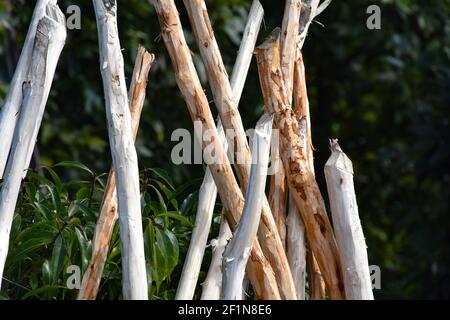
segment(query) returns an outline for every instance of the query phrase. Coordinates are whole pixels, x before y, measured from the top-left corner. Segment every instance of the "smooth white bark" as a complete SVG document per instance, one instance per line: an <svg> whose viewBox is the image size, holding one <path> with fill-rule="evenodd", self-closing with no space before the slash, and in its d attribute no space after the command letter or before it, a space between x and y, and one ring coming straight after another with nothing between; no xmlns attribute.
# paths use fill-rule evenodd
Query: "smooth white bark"
<svg viewBox="0 0 450 320"><path fill-rule="evenodd" d="M65 19L63 14L55 4L47 4L45 16L41 18L37 24L29 70L24 87L25 95L12 143L11 151L5 172L3 185L0 194L0 280L2 277L8 250L10 231L24 170L28 168L31 158L44 112L57 64L66 39Z"/></svg>
<svg viewBox="0 0 450 320"><path fill-rule="evenodd" d="M56 4L57 0L39 0L36 4L25 41L22 48L21 54L12 79L7 96L5 97L4 104L1 110L0 117L0 179L2 178L7 162L10 151L15 129L20 113L20 109L24 98L23 85L26 82L31 63L33 47L35 42L36 31L38 23L45 14L47 4Z"/></svg>
<svg viewBox="0 0 450 320"><path fill-rule="evenodd" d="M269 158L272 127L274 114L265 114L258 123L255 129L252 152L252 164L243 213L240 221L223 255L223 300L242 300L243 290L243 282L245 270L252 246L256 238L258 228L261 216L261 211L265 195L265 191Z"/></svg>
<svg viewBox="0 0 450 320"><path fill-rule="evenodd" d="M193 230L189 247L185 260L181 277L179 282L175 299L180 300L190 300L193 298L206 246L214 209L217 197L217 189L212 175L208 166L199 193L199 201L196 216L195 226ZM233 96L237 104L240 100L255 46L263 16L263 9L259 1L255 0L249 13L245 30L233 71L231 79L231 85ZM226 151L228 146L220 119L217 123L217 128L220 140ZM208 273L211 277L215 277L218 279L210 279L204 282L213 283L221 283L221 268L218 268L219 274L212 273Z"/></svg>
<svg viewBox="0 0 450 320"><path fill-rule="evenodd" d="M373 300L372 283L371 284L366 244L359 217L353 179L353 169L351 161L342 150L336 140L332 140L330 146L332 153L325 166L325 174L331 209L334 228L342 266L346 298L350 300Z"/></svg>
<svg viewBox="0 0 450 320"><path fill-rule="evenodd" d="M221 299L222 283L222 265L223 253L229 240L232 236L232 233L225 217L222 214L222 218L218 238L211 241L212 251L212 257L210 265L207 276L202 286L202 291L201 300L217 300Z"/></svg>
<svg viewBox="0 0 450 320"><path fill-rule="evenodd" d="M286 219L287 231L287 256L296 288L297 298L299 300L305 300L306 268L306 257L307 251L306 246L305 227L292 197L290 195L289 200L289 211ZM290 228L289 226L295 226L294 228Z"/></svg>
<svg viewBox="0 0 450 320"><path fill-rule="evenodd" d="M148 300L147 282L140 201L139 178L137 155L132 134L131 121L127 91L124 73L124 64L120 44L117 23L117 0L94 0L93 2L96 16L100 51L100 65L104 89L110 146L117 183L122 261L123 279L123 297L127 300Z"/></svg>

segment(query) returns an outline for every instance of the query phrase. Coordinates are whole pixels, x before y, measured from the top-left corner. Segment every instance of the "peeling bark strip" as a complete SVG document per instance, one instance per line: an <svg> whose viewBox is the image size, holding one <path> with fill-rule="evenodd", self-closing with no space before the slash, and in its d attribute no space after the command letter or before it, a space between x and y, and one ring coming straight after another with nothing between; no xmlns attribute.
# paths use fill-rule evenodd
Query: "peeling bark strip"
<svg viewBox="0 0 450 320"><path fill-rule="evenodd" d="M255 129L252 151L252 165L243 214L231 240L226 249L223 256L223 300L243 300L243 282L245 270L250 253L252 245L256 237L261 215L262 204L265 190L270 150L271 137L273 120L273 114L264 114L258 122Z"/></svg>
<svg viewBox="0 0 450 320"><path fill-rule="evenodd" d="M299 137L299 125L293 114L285 91L280 62L280 29L276 29L272 34L269 39L256 49L259 75L265 103L271 111L276 112L275 121L277 127L280 131L280 149L289 184L289 189L300 212L306 229L307 237L322 272L332 299L340 299L344 298L341 269L338 252L331 225L328 219L323 199L314 177L308 169L309 165Z"/></svg>
<svg viewBox="0 0 450 320"><path fill-rule="evenodd" d="M210 170L208 166L199 193L199 200L196 215L195 226L193 230L188 251L185 260L175 299L180 300L190 300L193 298L204 254L213 214L213 212L217 197L217 188ZM232 75L231 82L231 86L236 105L240 99L248 72L264 12L259 0L254 0L249 13L245 29ZM228 147L226 141L222 124L220 120L216 123L219 136L226 151ZM219 280L208 279L210 283L221 283L222 279L222 275L221 268L219 268L219 274L207 274L221 279ZM220 295L220 286L217 298L218 299Z"/></svg>
<svg viewBox="0 0 450 320"><path fill-rule="evenodd" d="M221 55L208 15L205 0L183 0L188 13L206 70L209 83L224 127L234 133L234 162L239 181L244 194L248 185L252 158L242 121L234 99L230 84ZM264 254L268 259L275 274L282 299L296 299L295 288L286 255L266 196L261 199L263 203L262 220L258 234Z"/></svg>
<svg viewBox="0 0 450 320"><path fill-rule="evenodd" d="M116 182L114 168L112 167L109 174L102 205L99 217L96 226L93 240L91 260L83 278L77 300L94 300L97 295L104 267L109 249L109 245L115 224L118 217L117 206ZM148 53L144 48L140 46L136 58L129 93L130 108L132 123L133 138L136 140L140 118L145 99L148 75L155 58L153 54Z"/></svg>
<svg viewBox="0 0 450 320"><path fill-rule="evenodd" d="M342 266L346 297L352 300L373 300L372 284L370 278L370 274L367 253L367 248L359 216L353 180L353 167L351 161L342 150L339 145L337 140L331 140L330 147L332 153L325 166L325 174L330 201L332 215Z"/></svg>
<svg viewBox="0 0 450 320"><path fill-rule="evenodd" d="M117 24L117 4L115 0L94 0L93 2L96 16L100 51L100 64L105 96L109 137L114 169L117 182L117 187L120 227L123 277L123 293L124 299L137 299L144 300L148 299L147 282L140 201L138 162L132 134L130 113L124 73L124 64L119 39Z"/></svg>
<svg viewBox="0 0 450 320"><path fill-rule="evenodd" d="M212 133L211 142L203 140L201 136L195 136L204 149L212 142L216 155L217 161L209 166L222 201L226 209L226 216L231 228L235 227L240 218L244 204L244 198L235 178L223 147L220 141L209 106L208 101L202 87L193 63L190 50L184 37L177 9L173 0L150 0L156 10L161 27L163 39L174 66L177 83L185 99L192 121L200 121L202 125L202 132L208 131ZM267 299L280 299L278 289L273 270L263 254L259 242L255 241L249 263L249 277L258 298Z"/></svg>
<svg viewBox="0 0 450 320"><path fill-rule="evenodd" d="M16 131L13 138L11 151L5 172L3 185L0 194L0 280L2 277L8 250L10 231L24 170L28 168L34 148L55 72L59 57L65 43L66 36L65 19L63 14L56 5L47 4L45 15L40 19L37 25L28 74L26 82L25 95L17 125Z"/></svg>
<svg viewBox="0 0 450 320"><path fill-rule="evenodd" d="M23 85L27 80L28 75L30 68L33 48L35 41L37 27L38 23L46 14L46 8L48 4L56 5L57 0L39 0L36 4L19 60L15 70L13 78L11 82L7 96L5 98L3 107L1 108L0 119L0 179L3 178L3 174L6 166L12 143L15 130L24 96ZM25 170L28 168L21 168Z"/></svg>

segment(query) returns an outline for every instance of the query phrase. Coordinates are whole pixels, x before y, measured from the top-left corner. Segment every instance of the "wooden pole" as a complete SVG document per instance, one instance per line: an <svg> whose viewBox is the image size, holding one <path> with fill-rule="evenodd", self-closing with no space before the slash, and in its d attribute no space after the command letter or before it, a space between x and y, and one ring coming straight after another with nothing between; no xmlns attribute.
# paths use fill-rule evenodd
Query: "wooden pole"
<svg viewBox="0 0 450 320"><path fill-rule="evenodd" d="M254 135L252 153L252 158L253 162L247 192L243 214L230 242L226 248L223 257L223 300L243 300L243 280L247 263L253 243L256 239L257 232L261 215L262 203L262 199L265 195L265 190L269 158L273 118L273 114L264 114L257 124Z"/></svg>
<svg viewBox="0 0 450 320"><path fill-rule="evenodd" d="M0 179L3 178L3 174L6 166L11 147L16 126L20 114L20 110L23 100L23 85L27 80L31 63L33 47L35 42L36 32L38 23L46 14L46 8L48 4L56 5L57 0L37 0L34 11L17 66L6 97L5 98L3 107L1 108L0 117ZM21 168L25 170L26 168Z"/></svg>
<svg viewBox="0 0 450 320"><path fill-rule="evenodd" d="M325 300L326 296L325 289L325 283L321 273L316 259L311 251L312 250L308 250L307 257L307 269L308 275L309 295L311 300Z"/></svg>
<svg viewBox="0 0 450 320"><path fill-rule="evenodd" d="M284 86L281 69L280 58L280 29L276 29L272 34L269 39L256 49L256 53L258 64L259 75L265 103L269 110L276 112L275 121L280 137L280 148L284 166L286 171L290 191L297 206L300 210L301 216L305 225L308 241L317 259L332 299L344 299L342 276L337 248L332 228L327 215L324 202L314 176L308 169L309 165L306 156L305 150L302 149L299 134L299 125L293 114Z"/></svg>
<svg viewBox="0 0 450 320"><path fill-rule="evenodd" d="M294 88L293 92L294 98L294 103L295 107L294 112L301 128L300 137L304 139L303 147L306 152L309 165L308 170L315 176L314 162L310 114L309 101L307 91L305 69L301 50L297 47L297 57L294 68ZM325 292L324 281L314 256L311 252L307 257L310 266L309 271L312 273L309 277L309 291L311 299L320 300L325 299ZM301 221L300 229L304 230L304 223ZM295 224L290 223L289 226L295 226ZM293 202L292 205L296 205Z"/></svg>
<svg viewBox="0 0 450 320"><path fill-rule="evenodd" d="M292 193L289 196L289 210L286 221L287 231L287 255L295 282L298 300L305 300L306 275L307 248L306 244L305 227L300 215L300 213L296 205ZM303 120L298 122L300 128L299 135L301 148L305 149L307 141L306 132L306 121Z"/></svg>
<svg viewBox="0 0 450 320"><path fill-rule="evenodd" d="M199 200L196 215L195 226L193 230L187 254L185 260L175 299L180 300L190 300L193 298L206 246L217 196L217 189L213 177L209 168L207 168L202 184L199 191ZM242 40L231 78L231 85L235 101L239 101L241 96L251 61L263 15L263 9L259 1L255 0L252 5L247 21ZM226 142L225 135L220 119L217 123L217 130L222 143L226 151L228 147ZM221 283L222 274L221 267L219 269L220 274L210 275L220 278L220 282L209 278L209 283Z"/></svg>
<svg viewBox="0 0 450 320"><path fill-rule="evenodd" d="M330 140L331 155L324 168L332 215L342 266L346 297L352 300L373 300L372 284L370 279L370 275L367 252L367 248L359 216L353 180L353 167L351 161L342 150L339 145L337 140Z"/></svg>
<svg viewBox="0 0 450 320"><path fill-rule="evenodd" d="M230 148L234 153L234 164L238 178L245 194L250 175L251 159L252 159L241 117L234 100L230 84L221 55L209 18L204 0L183 0L185 4L204 64L209 82L220 117L225 128L233 133L233 139L232 144L235 148ZM258 237L265 255L268 259L275 273L280 292L283 299L296 299L295 288L284 248L279 235L275 221L271 212L269 202L264 195L262 217Z"/></svg>
<svg viewBox="0 0 450 320"><path fill-rule="evenodd" d="M297 50L296 49L298 38L299 25L302 6L301 0L286 0L284 14L282 23L281 42L281 69L285 85L286 93L290 103L292 100L293 85L294 73L294 65L295 63Z"/></svg>
<svg viewBox="0 0 450 320"><path fill-rule="evenodd" d="M148 300L146 265L145 261L140 198L138 162L131 126L131 117L124 73L124 64L119 39L117 23L117 0L94 0L93 2L96 16L100 51L100 64L106 103L106 112L108 123L109 137L114 169L117 182L117 187L120 227L123 279L123 297L127 300Z"/></svg>
<svg viewBox="0 0 450 320"><path fill-rule="evenodd" d="M212 256L211 261L207 275L203 284L202 289L201 300L217 300L221 299L222 295L222 266L223 254L226 246L229 240L232 236L232 233L230 229L227 221L222 212L222 220L220 226L219 234L217 238L211 241L212 251Z"/></svg>
<svg viewBox="0 0 450 320"><path fill-rule="evenodd" d="M286 221L287 226L295 225L296 227L287 229L287 255L296 287L297 297L298 300L305 300L306 272L306 243L305 228L291 194L289 200L289 210Z"/></svg>
<svg viewBox="0 0 450 320"><path fill-rule="evenodd" d="M31 63L25 83L25 96L14 136L12 142L12 146L4 177L4 181L0 194L0 280L2 277L8 250L10 231L24 170L28 168L35 145L57 64L66 40L65 17L56 4L47 4L44 15L37 24L32 53Z"/></svg>
<svg viewBox="0 0 450 320"><path fill-rule="evenodd" d="M201 125L201 132L208 132L211 140L205 141L198 131L195 132L197 141L202 145L203 150L213 147L215 159L205 159L208 163L222 202L226 209L226 216L231 228L234 229L241 216L244 204L244 198L235 178L229 162L217 132L207 99L194 66L190 50L184 37L178 12L173 0L150 0L156 9L162 32L162 37L165 43L173 64L177 83L186 102L192 121ZM262 252L259 242L256 241L254 245L249 263L249 277L257 297L265 299L279 299L280 297L273 270Z"/></svg>
<svg viewBox="0 0 450 320"><path fill-rule="evenodd" d="M97 296L100 283L109 248L109 245L115 224L118 217L117 206L116 179L113 166L110 170L99 217L97 222L93 239L92 252L91 259L88 267L83 276L83 278L77 298L79 300L94 300ZM153 54L148 53L145 48L140 46L136 58L129 93L130 108L132 123L133 139L136 140L141 114L145 99L148 75L155 58Z"/></svg>

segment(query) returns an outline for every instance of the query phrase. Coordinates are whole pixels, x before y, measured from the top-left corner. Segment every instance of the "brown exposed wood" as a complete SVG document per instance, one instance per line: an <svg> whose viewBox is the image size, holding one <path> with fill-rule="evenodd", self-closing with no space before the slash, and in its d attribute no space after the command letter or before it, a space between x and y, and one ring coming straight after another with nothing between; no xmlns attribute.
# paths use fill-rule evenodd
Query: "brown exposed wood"
<svg viewBox="0 0 450 320"><path fill-rule="evenodd" d="M306 123L306 135L307 151L306 149L309 165L311 170L314 174L314 164L313 149L311 127L311 123L309 102L306 83L305 67L304 65L302 52L299 50L297 50L297 58L295 62L294 71L294 98L295 110L294 108L295 115L298 121L304 120Z"/></svg>
<svg viewBox="0 0 450 320"><path fill-rule="evenodd" d="M269 191L269 202L270 206L275 222L280 238L284 248L286 248L286 239L287 235L286 228L286 223L288 191L287 181L286 179L285 172L282 161L280 156L273 153L278 152L278 148L272 151L272 165L274 169L273 175L271 177Z"/></svg>
<svg viewBox="0 0 450 320"><path fill-rule="evenodd" d="M327 215L324 202L314 176L309 169L309 164L299 136L299 125L293 113L285 90L280 61L280 29L276 29L271 35L268 40L256 49L259 75L265 103L270 110L276 113L275 121L279 130L281 155L286 172L290 191L297 206L300 210L301 216L304 222L308 241L317 260L332 299L340 299L344 298L342 275L337 247L332 228Z"/></svg>
<svg viewBox="0 0 450 320"><path fill-rule="evenodd" d="M204 0L184 0L205 67L216 105L225 129L232 130L234 138L233 144L235 153L234 158L234 164L243 193L246 194L249 179L252 158L242 121L234 99L233 94L223 61L209 18L206 5ZM282 241L278 233L277 227L267 199L264 195L262 199L262 217L258 235L264 254L268 259L275 273L282 299L296 299L295 287Z"/></svg>
<svg viewBox="0 0 450 320"><path fill-rule="evenodd" d="M191 118L193 122L199 121L202 131L210 134L211 139L207 142L200 136L199 132L195 132L197 141L201 142L202 149L214 147L215 161L207 160L217 186L220 197L226 209L226 217L232 229L234 229L241 216L244 204L244 197L235 178L226 154L220 142L215 124L210 110L208 101L202 87L192 59L191 53L184 36L178 12L173 0L150 0L156 10L160 24L164 42L171 58L175 73L177 83L186 102ZM258 241L255 241L247 268L248 274L257 298L268 299L281 299L274 273L269 261L265 258Z"/></svg>
<svg viewBox="0 0 450 320"><path fill-rule="evenodd" d="M109 248L109 245L115 224L118 217L117 205L116 182L114 168L111 168L109 174L107 183L105 189L104 196L100 213L96 226L93 241L91 260L88 267L83 276L83 278L77 298L79 300L94 300L97 295L103 271ZM145 99L148 75L155 58L154 55L146 51L144 47L139 47L136 59L129 92L130 109L131 113L133 138L136 139L139 126L140 118Z"/></svg>
<svg viewBox="0 0 450 320"><path fill-rule="evenodd" d="M316 260L312 252L308 249L307 260L307 268L308 274L309 290L310 300L323 300L326 298L325 293L325 283Z"/></svg>

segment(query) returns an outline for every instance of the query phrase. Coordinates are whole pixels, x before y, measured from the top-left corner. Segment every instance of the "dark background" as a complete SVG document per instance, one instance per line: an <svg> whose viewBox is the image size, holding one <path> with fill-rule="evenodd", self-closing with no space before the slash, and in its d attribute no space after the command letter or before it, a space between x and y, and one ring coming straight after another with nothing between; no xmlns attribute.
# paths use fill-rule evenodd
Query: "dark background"
<svg viewBox="0 0 450 320"><path fill-rule="evenodd" d="M449 176L450 38L450 0L356 0L336 1L312 25L304 47L304 56L312 115L312 125L316 172L323 193L326 198L323 171L323 166L329 155L328 139L336 137L354 165L359 210L367 242L370 264L380 265L382 289L375 291L376 298L450 298L449 207ZM109 152L101 77L99 71L97 34L94 14L91 1L58 1L63 11L72 3L81 6L81 30L69 30L67 43L60 60L40 133L34 166L51 165L64 160L77 160L97 172L107 172L111 161ZM200 165L172 165L169 152L176 143L170 141L172 130L179 128L192 129L191 121L175 81L172 66L159 34L159 25L152 6L144 0L119 1L119 27L126 67L126 75L130 77L137 48L140 43L156 55L157 59L150 76L147 95L137 145L141 168L156 167L165 169L177 185L202 177L204 168ZM0 0L0 105L7 91L25 36L35 1ZM208 0L208 9L225 63L231 72L251 0ZM240 105L241 114L246 128L253 127L262 111L262 100L256 66L253 62ZM281 25L284 1L263 1L266 13L259 43L277 26ZM182 2L177 1L186 35L206 90L207 82ZM370 30L366 28L367 7L372 4L380 5L382 18L381 30ZM66 180L78 178L73 171L60 169L58 173ZM212 102L213 113L217 114Z"/></svg>

